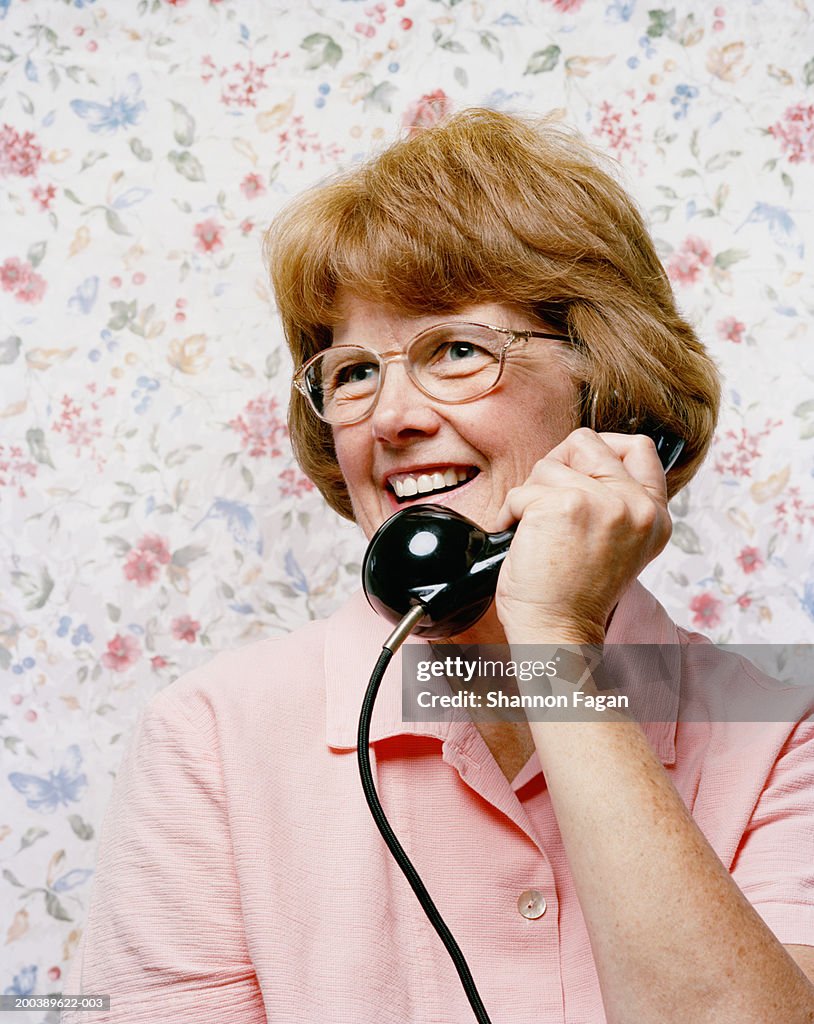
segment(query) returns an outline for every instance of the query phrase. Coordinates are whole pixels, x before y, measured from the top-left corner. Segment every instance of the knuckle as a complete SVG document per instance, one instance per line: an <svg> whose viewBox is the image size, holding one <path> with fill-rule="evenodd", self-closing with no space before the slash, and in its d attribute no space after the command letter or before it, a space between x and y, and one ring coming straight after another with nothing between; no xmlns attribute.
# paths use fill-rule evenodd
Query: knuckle
<svg viewBox="0 0 814 1024"><path fill-rule="evenodd" d="M621 497L615 496L610 496L605 503L605 511L607 519L612 526L626 526L630 525L631 519L630 510L628 505Z"/></svg>
<svg viewBox="0 0 814 1024"><path fill-rule="evenodd" d="M562 514L572 519L581 519L589 510L593 504L593 499L588 493L578 488L563 488L558 495Z"/></svg>
<svg viewBox="0 0 814 1024"><path fill-rule="evenodd" d="M639 448L645 451L652 450L656 450L656 446L654 438L648 434L639 433L633 436L633 443Z"/></svg>
<svg viewBox="0 0 814 1024"><path fill-rule="evenodd" d="M647 497L635 504L631 511L632 524L635 531L640 535L644 537L656 534L660 537L666 534L665 539L669 539L669 534L672 528L670 519L653 499Z"/></svg>
<svg viewBox="0 0 814 1024"><path fill-rule="evenodd" d="M652 532L658 521L659 517L658 509L652 501L648 500L638 505L634 512L634 521L639 532L643 534L648 534Z"/></svg>

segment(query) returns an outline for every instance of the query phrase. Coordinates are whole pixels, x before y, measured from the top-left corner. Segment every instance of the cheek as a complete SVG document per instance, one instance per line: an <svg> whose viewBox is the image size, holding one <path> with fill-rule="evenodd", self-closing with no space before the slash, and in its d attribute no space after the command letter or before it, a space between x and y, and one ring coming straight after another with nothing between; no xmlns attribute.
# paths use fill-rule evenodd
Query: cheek
<svg viewBox="0 0 814 1024"><path fill-rule="evenodd" d="M334 432L334 449L338 466L341 473L345 480L354 508L359 497L359 489L370 482L370 445L365 443L365 437L357 428L348 427Z"/></svg>
<svg viewBox="0 0 814 1024"><path fill-rule="evenodd" d="M576 388L570 386L566 388L550 387L535 389L531 388L526 389L513 404L504 423L511 422L514 429L520 431L519 437L548 437L561 439L578 423L578 397Z"/></svg>
<svg viewBox="0 0 814 1024"><path fill-rule="evenodd" d="M349 428L339 430L333 429L333 435L334 449L337 462L342 473L346 478L354 460L353 456L356 448L349 433Z"/></svg>
<svg viewBox="0 0 814 1024"><path fill-rule="evenodd" d="M579 424L577 393L576 388L570 386L566 388L538 390L536 395L527 392L514 405L513 409L502 422L500 429L505 432L509 426L511 435L507 447L507 454L514 458L517 471L524 476L530 472L536 462L564 440Z"/></svg>
<svg viewBox="0 0 814 1024"><path fill-rule="evenodd" d="M537 420L551 435L558 435L557 442L563 438L580 423L580 388L562 368L537 401Z"/></svg>

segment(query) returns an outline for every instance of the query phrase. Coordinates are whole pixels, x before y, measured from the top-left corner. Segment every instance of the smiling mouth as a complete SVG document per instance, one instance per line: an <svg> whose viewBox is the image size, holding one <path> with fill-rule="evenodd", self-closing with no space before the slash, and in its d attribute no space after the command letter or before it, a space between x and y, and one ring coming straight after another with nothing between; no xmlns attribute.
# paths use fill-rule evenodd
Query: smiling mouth
<svg viewBox="0 0 814 1024"><path fill-rule="evenodd" d="M387 482L387 486L394 494L399 503L411 500L419 496L443 494L453 490L470 481L481 471L476 467L451 467L439 468L422 473L403 473L391 475Z"/></svg>

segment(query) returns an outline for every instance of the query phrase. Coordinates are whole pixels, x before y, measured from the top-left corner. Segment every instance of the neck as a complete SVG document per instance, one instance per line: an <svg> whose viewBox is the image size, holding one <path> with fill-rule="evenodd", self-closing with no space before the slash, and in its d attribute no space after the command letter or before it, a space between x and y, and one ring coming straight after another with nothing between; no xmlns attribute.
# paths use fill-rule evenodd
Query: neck
<svg viewBox="0 0 814 1024"><path fill-rule="evenodd" d="M475 721L474 723L491 753L507 780L511 782L525 765L534 750L534 742L527 722L501 722ZM506 635L500 622L493 602L484 616L472 627L463 633L451 638L450 642L466 647L477 644L507 644Z"/></svg>

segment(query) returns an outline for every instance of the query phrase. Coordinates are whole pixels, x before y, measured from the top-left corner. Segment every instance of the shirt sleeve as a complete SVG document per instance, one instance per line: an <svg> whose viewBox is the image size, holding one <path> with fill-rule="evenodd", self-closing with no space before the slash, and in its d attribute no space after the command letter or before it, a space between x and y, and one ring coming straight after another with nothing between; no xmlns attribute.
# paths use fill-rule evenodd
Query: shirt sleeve
<svg viewBox="0 0 814 1024"><path fill-rule="evenodd" d="M740 844L732 869L733 878L771 930L783 944L801 944L814 946L814 721L807 719L796 726L783 748L770 773Z"/></svg>
<svg viewBox="0 0 814 1024"><path fill-rule="evenodd" d="M212 1024L266 1024L263 1000L246 944L215 725L206 707L194 723L187 715L187 706L167 693L160 693L150 702L140 718L118 774L102 828L96 874L85 928L63 989L70 994L110 994L110 1011L62 1012L61 1024Z"/></svg>

